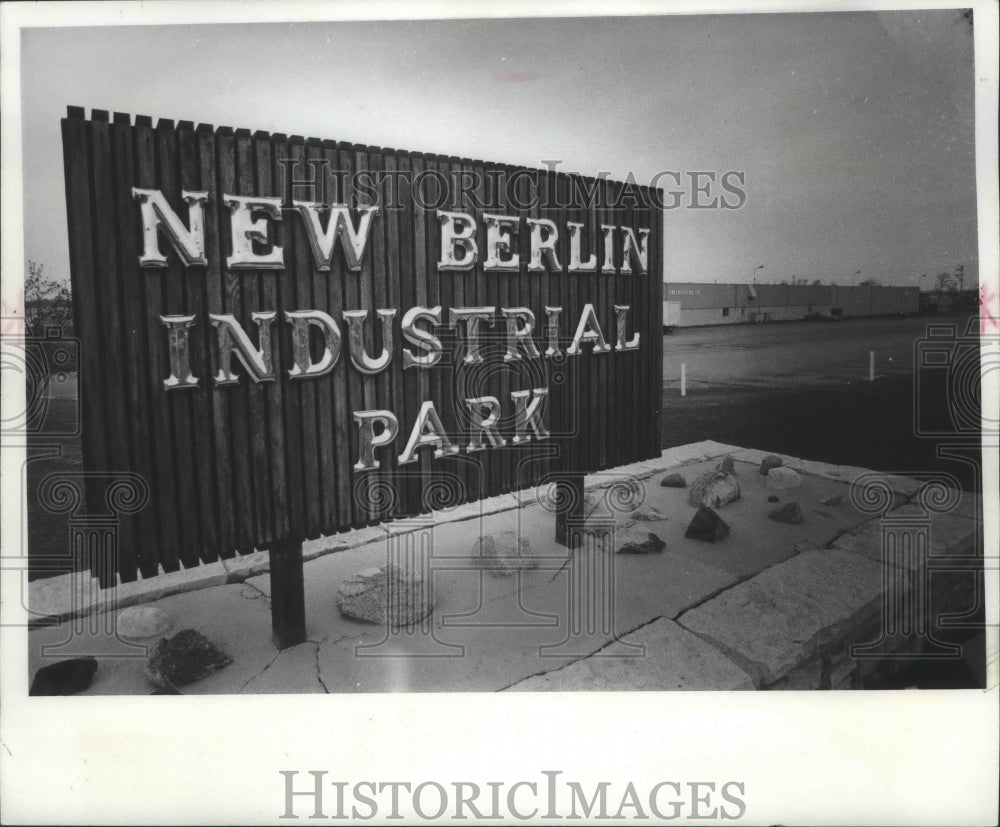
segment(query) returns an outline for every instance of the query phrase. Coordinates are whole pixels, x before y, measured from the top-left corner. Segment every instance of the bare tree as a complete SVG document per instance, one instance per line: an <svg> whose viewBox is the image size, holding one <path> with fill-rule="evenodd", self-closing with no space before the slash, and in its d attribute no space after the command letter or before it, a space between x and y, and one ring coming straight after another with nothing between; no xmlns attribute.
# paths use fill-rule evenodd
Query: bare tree
<svg viewBox="0 0 1000 827"><path fill-rule="evenodd" d="M936 288L936 292L939 294L955 289L954 277L949 272L942 272L937 275L935 280Z"/></svg>
<svg viewBox="0 0 1000 827"><path fill-rule="evenodd" d="M67 283L45 278L43 264L29 260L24 286L24 311L25 333L30 336L44 336L46 328L57 327L66 332L71 331L73 318L71 289Z"/></svg>

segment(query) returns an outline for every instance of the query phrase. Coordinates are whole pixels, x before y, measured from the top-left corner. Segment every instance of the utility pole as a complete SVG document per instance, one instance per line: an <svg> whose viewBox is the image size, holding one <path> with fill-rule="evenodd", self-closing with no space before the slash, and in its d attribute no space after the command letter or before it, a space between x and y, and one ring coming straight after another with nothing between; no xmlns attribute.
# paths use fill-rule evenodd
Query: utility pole
<svg viewBox="0 0 1000 827"><path fill-rule="evenodd" d="M959 284L959 291L960 297L959 302L961 307L962 298L961 298L964 293L964 265L959 265L957 268L958 272Z"/></svg>

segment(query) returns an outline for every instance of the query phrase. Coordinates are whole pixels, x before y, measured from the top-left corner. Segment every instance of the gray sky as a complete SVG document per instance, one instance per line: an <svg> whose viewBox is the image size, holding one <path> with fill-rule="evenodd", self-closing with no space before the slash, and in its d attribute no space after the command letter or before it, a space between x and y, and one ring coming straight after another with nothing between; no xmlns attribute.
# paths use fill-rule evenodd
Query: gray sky
<svg viewBox="0 0 1000 827"><path fill-rule="evenodd" d="M26 258L44 263L48 276L68 277L60 121L69 105L487 159L536 167L545 159L561 159L560 170L649 181L658 171L745 171L747 202L740 210L673 209L665 214L665 271L668 281L749 281L756 263L765 282L800 276L848 283L856 269L885 283L910 284L965 262L968 286L977 273L972 28L955 9L942 11L457 21L318 23L25 30L22 46Z"/></svg>

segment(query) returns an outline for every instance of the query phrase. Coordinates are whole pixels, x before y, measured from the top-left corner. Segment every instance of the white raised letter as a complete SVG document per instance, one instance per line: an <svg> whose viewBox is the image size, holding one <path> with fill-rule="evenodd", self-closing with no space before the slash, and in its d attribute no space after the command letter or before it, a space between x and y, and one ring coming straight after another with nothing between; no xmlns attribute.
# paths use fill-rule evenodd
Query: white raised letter
<svg viewBox="0 0 1000 827"><path fill-rule="evenodd" d="M543 257L551 272L560 272L562 269L556 256L555 247L559 234L555 224L549 219L534 219L528 218L527 223L531 230L531 257L527 269L532 272L543 272L545 267L542 262ZM543 229L546 233L543 239Z"/></svg>
<svg viewBox="0 0 1000 827"><path fill-rule="evenodd" d="M587 303L584 307L572 342L566 352L568 356L576 356L580 354L580 345L584 342L594 342L594 354L610 351L610 347L606 342L594 310L593 304Z"/></svg>
<svg viewBox="0 0 1000 827"><path fill-rule="evenodd" d="M597 272L597 261L596 257L592 252L588 252L588 257L586 261L581 261L581 230L584 224L575 222L566 222L570 237L570 260L567 268L569 272Z"/></svg>
<svg viewBox="0 0 1000 827"><path fill-rule="evenodd" d="M335 366L341 351L342 339L339 327L333 318L321 310L285 311L285 318L292 326L292 345L293 367L289 369L288 374L293 379L322 376L330 372ZM311 326L317 328L323 336L323 353L319 361L313 362L310 351L309 336Z"/></svg>
<svg viewBox="0 0 1000 827"><path fill-rule="evenodd" d="M514 308L501 308L501 312L506 319L507 341L507 351L503 358L506 363L522 359L517 347L522 347L529 357L539 358L540 354L532 338L532 333L535 322L534 314L528 307L516 307ZM523 326L518 326L519 321L523 321Z"/></svg>
<svg viewBox="0 0 1000 827"><path fill-rule="evenodd" d="M246 269L255 270L283 268L283 247L273 243L269 252L258 254L253 250L253 241L267 245L268 218L278 221L282 220L282 199L277 197L237 196L225 194L222 201L230 208L232 254L227 257L226 264L228 269ZM268 217L254 218L254 213L263 213Z"/></svg>
<svg viewBox="0 0 1000 827"><path fill-rule="evenodd" d="M162 229L185 266L206 265L204 246L203 206L209 196L207 192L182 191L181 197L188 205L190 229L186 228L168 203L160 190L132 187L133 199L139 201L143 228L144 247L138 261L142 267L167 267L166 257L160 251L158 241L158 230Z"/></svg>
<svg viewBox="0 0 1000 827"><path fill-rule="evenodd" d="M542 421L542 413L543 403L548 392L547 388L536 388L532 390L515 391L511 393L511 397L515 404L516 420L516 433L512 440L515 445L530 442L532 438L528 431L529 424L538 440L546 439L549 434Z"/></svg>
<svg viewBox="0 0 1000 827"><path fill-rule="evenodd" d="M475 238L476 225L473 217L465 213L436 210L441 224L441 256L438 266L438 271L464 271L472 269L478 257L478 250ZM456 258L455 253L459 248L465 253L461 259Z"/></svg>
<svg viewBox="0 0 1000 827"><path fill-rule="evenodd" d="M448 438L432 401L425 401L422 405L408 441L403 453L398 456L398 465L410 464L417 460L415 453L418 448L424 446L435 446L434 458L457 453L459 449L452 444Z"/></svg>
<svg viewBox="0 0 1000 827"><path fill-rule="evenodd" d="M640 334L637 330L632 339L626 342L627 315L630 309L629 305L616 305L613 306L616 313L616 326L617 342L614 350L618 351L638 349L640 340Z"/></svg>
<svg viewBox="0 0 1000 827"><path fill-rule="evenodd" d="M240 378L232 371L231 356L236 355L255 383L274 381L270 337L270 326L276 314L272 311L252 313L252 319L258 325L260 349L255 348L241 325L232 314L209 314L210 322L217 328L218 360L219 368L215 378L215 385L237 384Z"/></svg>
<svg viewBox="0 0 1000 827"><path fill-rule="evenodd" d="M355 471L376 470L380 467L380 461L374 459L374 449L387 445L395 438L398 432L398 421L392 412L385 410L355 411L353 415L359 431L359 460L353 467ZM380 423L383 427L383 431L376 437L374 430L375 423Z"/></svg>
<svg viewBox="0 0 1000 827"><path fill-rule="evenodd" d="M402 353L403 365L404 370L413 367L426 368L433 367L442 357L442 344L440 339L429 331L416 326L417 321L428 320L440 325L441 319L441 305L432 308L428 308L421 306L416 306L409 309L402 318L401 327L404 338L409 342L425 352L421 355L416 355L408 349L403 349Z"/></svg>
<svg viewBox="0 0 1000 827"><path fill-rule="evenodd" d="M622 241L622 265L621 274L632 274L631 260L634 256L639 266L639 273L644 275L647 271L648 257L648 243L649 229L638 229L639 237L638 242L632 227L621 227L623 236Z"/></svg>
<svg viewBox="0 0 1000 827"><path fill-rule="evenodd" d="M293 206L303 218L307 236L314 259L319 270L325 272L330 270L333 255L338 240L343 251L348 268L353 271L360 270L373 217L378 211L378 206L365 206L357 208L360 215L357 229L351 222L348 205L334 204L328 208L322 203L313 202L293 201ZM323 228L320 213L328 211L331 213L325 231Z"/></svg>
<svg viewBox="0 0 1000 827"><path fill-rule="evenodd" d="M484 397L466 399L466 404L471 412L473 433L466 449L467 453L479 452L485 449L483 439L484 435L492 447L500 447L506 445L506 440L495 430L500 416L500 403L496 397L486 396ZM483 414L483 408L489 408L489 413L484 419Z"/></svg>

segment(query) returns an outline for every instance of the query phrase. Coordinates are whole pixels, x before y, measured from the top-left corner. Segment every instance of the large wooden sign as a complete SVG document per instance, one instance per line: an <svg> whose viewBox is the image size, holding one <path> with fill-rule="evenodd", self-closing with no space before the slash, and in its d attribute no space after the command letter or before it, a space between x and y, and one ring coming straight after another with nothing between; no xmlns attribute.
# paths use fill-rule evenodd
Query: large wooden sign
<svg viewBox="0 0 1000 827"><path fill-rule="evenodd" d="M116 571L124 582L243 553L481 498L658 455L661 361L662 216L647 187L499 164L244 130L130 116L70 107L63 131L73 293L81 356L84 457L87 470L138 473L149 483L150 503L121 526Z"/></svg>

